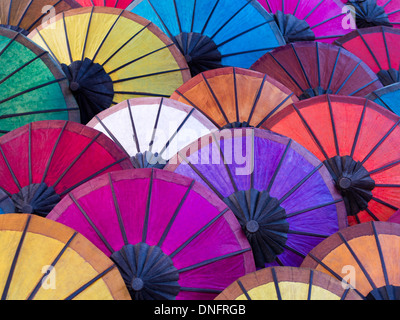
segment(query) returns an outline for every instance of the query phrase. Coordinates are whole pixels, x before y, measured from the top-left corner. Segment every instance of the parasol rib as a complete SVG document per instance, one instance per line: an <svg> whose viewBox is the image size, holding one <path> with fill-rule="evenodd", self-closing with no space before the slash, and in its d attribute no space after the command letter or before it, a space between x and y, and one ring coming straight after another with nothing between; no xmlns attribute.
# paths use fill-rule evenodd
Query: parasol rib
<svg viewBox="0 0 400 320"><path fill-rule="evenodd" d="M363 121L365 116L367 105L368 100L365 100L365 101L360 119L356 132L352 147L350 156L351 156L352 159L354 156L355 149L357 144L360 133L362 126Z"/></svg>
<svg viewBox="0 0 400 320"><path fill-rule="evenodd" d="M314 273L312 269L310 269L309 287L308 293L307 300L311 300L312 288L313 281L313 277Z"/></svg>
<svg viewBox="0 0 400 320"><path fill-rule="evenodd" d="M35 29L41 40L42 40L46 47L48 52L49 52L59 65L61 65L61 64L57 57L53 52L49 46L40 32L37 28Z"/></svg>
<svg viewBox="0 0 400 320"><path fill-rule="evenodd" d="M180 289L181 291L190 292L208 293L218 294L222 292L224 290L211 289L207 288L189 287L181 287Z"/></svg>
<svg viewBox="0 0 400 320"><path fill-rule="evenodd" d="M335 93L335 94L339 94L340 91L344 86L356 70L358 68L362 61L360 60L357 64L349 74L338 89Z"/></svg>
<svg viewBox="0 0 400 320"><path fill-rule="evenodd" d="M302 70L304 76L308 84L309 88L312 88L312 86L302 63L294 46L292 42L291 44L290 44L293 51L300 66Z"/></svg>
<svg viewBox="0 0 400 320"><path fill-rule="evenodd" d="M113 199L114 205L116 212L120 229L125 246L129 244L125 227L121 213L118 201L116 195L110 172L109 174L108 172L109 182Z"/></svg>
<svg viewBox="0 0 400 320"><path fill-rule="evenodd" d="M99 131L96 135L89 143L78 155L69 165L62 174L61 174L53 185L53 188L57 188L56 187L61 180L62 180L65 175L80 158L88 149L97 139L102 133L100 132Z"/></svg>
<svg viewBox="0 0 400 320"><path fill-rule="evenodd" d="M322 0L306 15L303 19L303 20L307 20L308 17L322 4L324 0Z"/></svg>
<svg viewBox="0 0 400 320"><path fill-rule="evenodd" d="M229 121L219 101L211 87L208 81L202 72L201 75L203 79L206 84L209 91L212 95L215 102L216 102L221 114L222 114L227 124Z"/></svg>
<svg viewBox="0 0 400 320"><path fill-rule="evenodd" d="M33 290L27 298L27 300L32 300L35 296L50 273L51 269L55 267L56 264L67 249L72 241L76 236L78 233L75 231L68 241L65 244L54 260L49 267L46 272L38 282L34 289Z"/></svg>
<svg viewBox="0 0 400 320"><path fill-rule="evenodd" d="M234 91L235 105L236 117L236 121L238 122L240 121L239 114L238 96L237 87L236 69L237 68L232 68L233 72L232 71L234 86Z"/></svg>
<svg viewBox="0 0 400 320"><path fill-rule="evenodd" d="M127 100L128 105L128 109L130 118L131 125L133 130L133 141L135 144L138 152L141 152L140 147L140 146L136 129L131 108L130 100Z"/></svg>
<svg viewBox="0 0 400 320"><path fill-rule="evenodd" d="M72 54L71 51L70 44L68 36L67 28L66 23L65 14L63 11L62 16L62 18L64 31L65 37L67 48L68 53L70 61L70 64L74 63L73 62Z"/></svg>
<svg viewBox="0 0 400 320"><path fill-rule="evenodd" d="M327 98L330 115L331 122L333 135L334 137L335 146L336 154L339 155L340 155L338 140L336 128L334 119L333 114L331 99L329 95L328 94Z"/></svg>
<svg viewBox="0 0 400 320"><path fill-rule="evenodd" d="M65 108L63 109L44 110L43 110L27 112L11 114L0 115L0 119L5 119L10 118L37 114L50 113L63 112L79 110L79 108Z"/></svg>
<svg viewBox="0 0 400 320"><path fill-rule="evenodd" d="M239 255L248 251L251 251L251 248L247 248L241 250L217 257L216 258L208 259L199 263L180 269L177 271L180 273L186 272L215 262L230 258L234 256Z"/></svg>
<svg viewBox="0 0 400 320"><path fill-rule="evenodd" d="M178 12L176 1L177 0L173 0L175 12L177 23L178 21L179 32L182 33L182 28L180 18Z"/></svg>
<svg viewBox="0 0 400 320"><path fill-rule="evenodd" d="M258 52L263 51L268 51L276 48L274 47L269 47L265 48L251 50L238 52L232 53L221 55L222 58L230 57L233 56L243 54Z"/></svg>
<svg viewBox="0 0 400 320"><path fill-rule="evenodd" d="M91 12L89 18L88 24L86 28L85 40L83 46L82 54L81 59L81 61L84 61L86 49L87 41L91 24L93 15L94 7L94 5L91 10Z"/></svg>
<svg viewBox="0 0 400 320"><path fill-rule="evenodd" d="M71 300L77 296L79 294L85 290L91 285L107 274L109 272L117 266L113 265L112 265L101 273L99 274L91 280L84 285L82 286L65 299L66 300Z"/></svg>
<svg viewBox="0 0 400 320"><path fill-rule="evenodd" d="M138 35L148 27L151 23L152 22L150 22L135 34L122 45L100 65L103 67L121 50L127 45L128 45L130 41L131 41Z"/></svg>
<svg viewBox="0 0 400 320"><path fill-rule="evenodd" d="M9 171L12 176L14 182L20 191L22 190L21 185L20 185L18 180L15 175L9 163L1 146L0 147L0 153L1 153L4 160Z"/></svg>
<svg viewBox="0 0 400 320"><path fill-rule="evenodd" d="M171 259L183 249L192 241L198 236L202 233L216 221L226 213L226 212L230 209L226 208L215 217L211 220L203 227L198 231L191 237L173 252L170 254L169 255Z"/></svg>
<svg viewBox="0 0 400 320"><path fill-rule="evenodd" d="M157 129L160 116L162 107L163 105L163 97L160 101L160 102L156 118L154 125L152 135L149 144L149 150L151 153L154 142L154 139L156 135L156 131Z"/></svg>
<svg viewBox="0 0 400 320"><path fill-rule="evenodd" d="M17 37L21 34L20 33L16 33L14 37L10 39L10 40L6 45L0 52L0 58L1 56L11 45L15 40L16 42Z"/></svg>
<svg viewBox="0 0 400 320"><path fill-rule="evenodd" d="M245 290L244 286L240 280L237 280L237 283L244 294L247 300L252 300L246 289Z"/></svg>
<svg viewBox="0 0 400 320"><path fill-rule="evenodd" d="M251 109L247 122L250 123L252 117L255 110L257 104L259 100L263 89L266 81L267 75L265 74L263 78L262 82L257 92ZM239 121L239 117L238 120L236 121ZM271 113L272 112L268 113L271 114ZM236 88L235 89L236 91ZM238 112L237 113L238 115Z"/></svg>
<svg viewBox="0 0 400 320"><path fill-rule="evenodd" d="M262 126L265 121L266 121L284 104L295 94L293 93L291 93L282 101L266 116L256 127L256 128L260 128L260 126Z"/></svg>
<svg viewBox="0 0 400 320"><path fill-rule="evenodd" d="M275 287L276 292L278 300L282 300L281 294L278 281L276 273L275 268L271 268L271 272L273 277L273 280Z"/></svg>
<svg viewBox="0 0 400 320"><path fill-rule="evenodd" d="M345 14L343 13L341 13L337 15L329 18L313 26L310 26L310 29L312 29L332 20L341 16Z"/></svg>
<svg viewBox="0 0 400 320"><path fill-rule="evenodd" d="M330 91L330 87L332 83L333 77L336 70L336 68L341 52L342 48L340 47L339 47L337 55L332 71L331 75L327 89L327 93L328 92Z"/></svg>
<svg viewBox="0 0 400 320"><path fill-rule="evenodd" d="M30 0L23 13L20 18L18 22L17 27L20 27L20 25L25 17L27 13L33 2L33 0ZM28 29L27 31L29 31Z"/></svg>
<svg viewBox="0 0 400 320"><path fill-rule="evenodd" d="M371 197L373 198L371 199L387 207L397 211L399 208L388 203L382 200L375 197Z"/></svg>
<svg viewBox="0 0 400 320"><path fill-rule="evenodd" d="M96 120L97 120L104 129L106 132L117 145L127 154L129 154L128 153L119 141L114 135L107 127L104 123L98 116L99 115L95 115Z"/></svg>
<svg viewBox="0 0 400 320"><path fill-rule="evenodd" d="M349 96L355 95L357 93L370 85L377 81L379 81L378 77L377 79L373 80L361 87L349 94Z"/></svg>
<svg viewBox="0 0 400 320"><path fill-rule="evenodd" d="M287 218L290 218L297 215L311 211L328 206L338 203L343 201L343 199L339 199L330 202L318 205L305 209L295 212L291 213L286 215Z"/></svg>
<svg viewBox="0 0 400 320"><path fill-rule="evenodd" d="M70 192L69 196L79 210L87 221L91 226L101 240L107 248L111 253L114 253L114 250L102 234L94 223L90 218L86 212L75 198L73 194L71 193Z"/></svg>
<svg viewBox="0 0 400 320"><path fill-rule="evenodd" d="M32 174L32 149L31 151L32 145L32 123L29 123L29 127L28 144L28 160L29 180L29 184L31 184L33 183Z"/></svg>
<svg viewBox="0 0 400 320"><path fill-rule="evenodd" d="M33 22L26 30L30 32L33 27L41 20L45 17L47 13L44 13ZM57 2L53 5L52 5L54 8L63 1L61 0L60 0Z"/></svg>
<svg viewBox="0 0 400 320"><path fill-rule="evenodd" d="M162 24L168 34L169 37L172 38L173 38L173 35L172 34L166 25L157 11L154 7L150 0L147 0L147 1L150 5L152 9Z"/></svg>
<svg viewBox="0 0 400 320"><path fill-rule="evenodd" d="M177 72L189 69L187 68L181 68L179 69L175 69L162 71L154 73L151 73L143 75L126 78L121 79L112 81L113 84L128 81L144 78L148 77L155 76L163 74Z"/></svg>
<svg viewBox="0 0 400 320"><path fill-rule="evenodd" d="M68 123L68 121L66 121L63 126L57 139L54 145L51 153L47 163L45 169L42 179L41 183L44 183L44 181L46 178L51 162L55 152L57 146L60 140L62 135L65 130Z"/></svg>
<svg viewBox="0 0 400 320"><path fill-rule="evenodd" d="M157 245L159 247L161 247L171 228L179 212L187 198L193 187L195 183L195 180L193 180L190 185L186 191L179 204L170 220L161 237Z"/></svg>
<svg viewBox="0 0 400 320"><path fill-rule="evenodd" d="M329 236L330 235L326 235L315 233L304 232L292 230L288 230L287 234L293 234L307 236L322 238L328 238Z"/></svg>
<svg viewBox="0 0 400 320"><path fill-rule="evenodd" d="M281 157L277 167L274 172L273 176L272 176L267 188L266 189L267 192L269 193L273 185L282 165L290 148L293 140L291 139L290 138L285 148L284 152Z"/></svg>
<svg viewBox="0 0 400 320"><path fill-rule="evenodd" d="M16 266L19 255L29 226L31 219L32 215L28 215L27 218L25 226L23 231L17 248L12 262L2 294L1 300L6 300L7 298L8 292L12 279Z"/></svg>
<svg viewBox="0 0 400 320"><path fill-rule="evenodd" d="M151 172L150 181L149 185L147 201L145 215L143 225L142 238L142 242L145 243L146 243L147 234L148 228L148 223L150 211L151 202L152 194L152 190L154 178L154 171L152 168Z"/></svg>

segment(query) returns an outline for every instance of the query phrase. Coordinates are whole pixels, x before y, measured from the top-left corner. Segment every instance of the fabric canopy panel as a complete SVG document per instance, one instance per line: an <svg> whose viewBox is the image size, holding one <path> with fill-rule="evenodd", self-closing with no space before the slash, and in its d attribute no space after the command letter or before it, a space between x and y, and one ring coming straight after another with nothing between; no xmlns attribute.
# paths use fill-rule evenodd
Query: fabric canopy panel
<svg viewBox="0 0 400 320"><path fill-rule="evenodd" d="M253 273L247 274L236 281L224 290L215 300L362 300L361 297L352 290L343 288L342 283L333 277L322 272L307 268L291 267L271 267L258 270Z"/></svg>
<svg viewBox="0 0 400 320"><path fill-rule="evenodd" d="M148 21L132 13L120 9L100 7L76 9L57 15L54 22L48 25L43 25L33 31L29 36L34 41L50 52L62 66L81 110L81 120L84 125L92 119L94 115L111 106L131 98L146 96L157 96L168 97L180 86L190 78L190 72L184 58L169 38L162 33L160 29Z"/></svg>
<svg viewBox="0 0 400 320"><path fill-rule="evenodd" d="M212 299L237 278L255 270L254 262L249 244L235 217L225 204L202 185L186 177L159 169L133 169L106 174L72 191L53 209L48 218L67 225L80 232L90 240L117 264L131 295L134 300L169 299L203 300Z"/></svg>
<svg viewBox="0 0 400 320"><path fill-rule="evenodd" d="M136 0L74 0L77 2L81 5L85 7L92 6L98 6L111 7L116 8L125 9Z"/></svg>
<svg viewBox="0 0 400 320"><path fill-rule="evenodd" d="M340 1L334 0L327 0L323 1L317 0L257 0L269 13L273 14L276 22L287 43L298 41L313 41L313 40L332 43L336 39L353 30L349 28L345 30L343 21L346 20L346 12L343 5Z"/></svg>
<svg viewBox="0 0 400 320"><path fill-rule="evenodd" d="M400 138L400 117L366 98L329 95L325 95L296 103L286 108L271 119L267 126L274 131L292 138L316 155L328 167L337 188L343 196L345 201L350 225L373 220L381 220L386 221L400 206L399 172L400 168L400 151L398 147L398 142Z"/></svg>
<svg viewBox="0 0 400 320"><path fill-rule="evenodd" d="M299 99L304 99L328 93L352 96L364 96L377 89L383 87L378 78L370 68L361 60L355 55L333 44L306 41L292 43L273 50L264 55L252 65L251 69L267 74L280 82L296 94Z"/></svg>
<svg viewBox="0 0 400 320"><path fill-rule="evenodd" d="M180 102L171 99L163 98L138 98L128 100L106 110L95 116L87 125L97 130L102 132L108 136L131 156L132 162L135 168L141 168L150 167L163 168L169 159L173 156L181 149L190 143L207 134L212 130L216 130L216 127L199 111L192 107Z"/></svg>
<svg viewBox="0 0 400 320"><path fill-rule="evenodd" d="M209 134L183 149L171 160L165 169L193 178L206 186L228 205L236 216L251 245L257 267L277 265L299 266L307 252L328 236L347 226L346 212L341 196L337 193L327 170L317 158L293 140L262 129L226 129L219 132Z"/></svg>
<svg viewBox="0 0 400 320"><path fill-rule="evenodd" d="M0 4L0 26L19 32L27 36L31 31L42 23L46 23L57 14L71 9L81 7L78 3L73 0L20 0L16 1L10 0L2 0Z"/></svg>
<svg viewBox="0 0 400 320"><path fill-rule="evenodd" d="M241 68L226 67L215 70L206 71L194 77L179 88L172 94L171 98L192 106L199 110L209 118L218 129L240 127L263 127L263 123L273 114L279 110L292 103L298 101L297 97L292 92L277 81L265 74Z"/></svg>
<svg viewBox="0 0 400 320"><path fill-rule="evenodd" d="M46 216L66 193L88 180L106 172L133 168L128 156L106 136L98 131L75 122L61 121L40 121L26 125L0 137L0 188L13 201L14 210L10 210L7 203L0 202L1 211L5 213L31 213Z"/></svg>
<svg viewBox="0 0 400 320"><path fill-rule="evenodd" d="M385 222L369 222L358 225L349 227L326 239L310 252L303 262L302 267L312 268L329 274L344 282L347 282L349 287L356 291L362 298L370 300L400 300L399 256L400 248L400 225L395 223Z"/></svg>
<svg viewBox="0 0 400 320"><path fill-rule="evenodd" d="M68 120L80 122L80 118L78 106L68 86L68 82L61 69L48 53L20 33L0 27L0 135L4 134L31 122L42 120Z"/></svg>
<svg viewBox="0 0 400 320"><path fill-rule="evenodd" d="M365 97L371 100L380 105L386 108L392 112L400 116L400 83L395 83L374 91Z"/></svg>
<svg viewBox="0 0 400 320"><path fill-rule="evenodd" d="M207 70L228 66L247 68L266 52L274 48L285 44L285 41L272 16L262 8L260 4L252 0L139 0L130 5L127 9L153 22L174 41L185 57L191 71L192 76Z"/></svg>
<svg viewBox="0 0 400 320"><path fill-rule="evenodd" d="M350 8L352 13L355 17L356 26L360 29L365 28L377 26L387 26L396 28L400 28L400 4L399 0L340 0L344 3Z"/></svg>
<svg viewBox="0 0 400 320"><path fill-rule="evenodd" d="M84 237L70 228L48 219L26 214L8 214L0 216L0 287L2 300L130 300L129 294L115 264L97 248Z"/></svg>
<svg viewBox="0 0 400 320"><path fill-rule="evenodd" d="M335 42L336 44L353 53L368 65L372 71L376 73L379 79L384 86L386 86L400 81L400 75L399 71L400 65L400 30L389 27L384 27L380 26L356 30L342 37Z"/></svg>

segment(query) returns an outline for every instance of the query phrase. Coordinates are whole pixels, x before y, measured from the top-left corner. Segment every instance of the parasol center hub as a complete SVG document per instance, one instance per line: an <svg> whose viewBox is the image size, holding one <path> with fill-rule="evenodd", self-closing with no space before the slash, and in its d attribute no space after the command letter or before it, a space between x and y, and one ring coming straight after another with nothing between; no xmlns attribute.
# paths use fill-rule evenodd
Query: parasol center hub
<svg viewBox="0 0 400 320"><path fill-rule="evenodd" d="M260 226L258 222L255 220L251 220L246 223L246 230L250 233L255 233L259 230Z"/></svg>
<svg viewBox="0 0 400 320"><path fill-rule="evenodd" d="M25 213L30 214L34 212L34 210L32 206L28 204L24 205L22 208L22 212Z"/></svg>
<svg viewBox="0 0 400 320"><path fill-rule="evenodd" d="M339 179L339 185L341 189L345 190L349 189L352 185L352 180L350 178L346 177L343 177Z"/></svg>
<svg viewBox="0 0 400 320"><path fill-rule="evenodd" d="M80 84L77 82L71 82L70 87L71 90L75 92L79 90L80 88Z"/></svg>
<svg viewBox="0 0 400 320"><path fill-rule="evenodd" d="M144 283L142 279L137 277L135 278L134 278L131 284L132 289L135 291L139 291L143 289L144 287Z"/></svg>

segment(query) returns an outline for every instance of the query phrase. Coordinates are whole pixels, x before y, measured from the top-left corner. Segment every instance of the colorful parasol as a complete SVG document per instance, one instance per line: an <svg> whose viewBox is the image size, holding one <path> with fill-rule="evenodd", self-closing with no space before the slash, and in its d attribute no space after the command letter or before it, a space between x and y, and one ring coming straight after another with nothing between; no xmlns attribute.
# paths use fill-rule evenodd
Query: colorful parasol
<svg viewBox="0 0 400 320"><path fill-rule="evenodd" d="M203 186L191 179L159 169L134 169L110 173L94 179L69 193L51 212L48 218L67 225L80 232L90 240L116 263L134 300L170 299L203 300L212 299L237 278L255 270L254 262L249 244L235 217L225 204Z"/></svg>
<svg viewBox="0 0 400 320"><path fill-rule="evenodd" d="M133 168L127 155L105 135L98 131L75 122L53 120L31 123L0 137L0 188L12 201L15 207L16 213L32 213L44 216L48 214L66 193L88 180L106 172ZM8 213L11 209L6 209Z"/></svg>
<svg viewBox="0 0 400 320"><path fill-rule="evenodd" d="M129 5L135 1L136 0L74 0L84 7L95 6L113 7L115 8L126 9Z"/></svg>
<svg viewBox="0 0 400 320"><path fill-rule="evenodd" d="M400 116L400 83L394 83L384 87L380 89L374 91L367 95L366 98L369 99L395 113Z"/></svg>
<svg viewBox="0 0 400 320"><path fill-rule="evenodd" d="M329 95L324 95L293 104L279 113L266 124L273 131L288 136L302 145L318 157L328 168L335 182L336 187L344 197L350 225L373 220L381 220L386 221L400 206L399 172L400 168L400 151L397 145L400 138L400 117L366 98Z"/></svg>
<svg viewBox="0 0 400 320"><path fill-rule="evenodd" d="M251 245L257 267L277 265L299 266L307 252L328 236L347 226L346 213L342 198L336 191L328 171L318 159L293 140L262 129L226 129L201 138L179 152L177 156L171 159L165 170L188 176L205 185L230 207L237 218Z"/></svg>
<svg viewBox="0 0 400 320"><path fill-rule="evenodd" d="M400 81L400 75L399 71L400 63L400 57L399 53L400 47L400 30L389 27L384 27L380 26L356 30L342 37L335 42L336 44L353 53L368 65L372 71L376 73L379 79L384 86Z"/></svg>
<svg viewBox="0 0 400 320"><path fill-rule="evenodd" d="M265 74L241 68L226 67L213 70L206 71L194 77L176 90L172 95L171 98L192 106L204 113L214 124L219 129L237 127L246 127L251 126L258 127L262 127L264 122L273 114L288 105L299 100L292 92L277 81Z"/></svg>
<svg viewBox="0 0 400 320"><path fill-rule="evenodd" d="M132 3L127 9L153 22L174 41L185 57L191 71L192 76L207 70L229 66L247 68L266 52L285 43L283 37L271 15L262 8L260 4L253 0L139 0Z"/></svg>
<svg viewBox="0 0 400 320"><path fill-rule="evenodd" d="M306 41L293 43L283 46L267 53L252 65L251 69L260 72L267 74L280 82L296 94L300 100L328 93L352 96L364 96L382 86L378 78L367 65L363 62L355 55L332 44Z"/></svg>
<svg viewBox="0 0 400 320"><path fill-rule="evenodd" d="M367 28L377 26L386 26L398 28L400 27L400 11L399 4L398 0L340 0L344 3L351 9L352 15L354 15L356 21L356 25L358 29Z"/></svg>
<svg viewBox="0 0 400 320"><path fill-rule="evenodd" d="M268 267L246 275L237 280L223 291L215 300L361 300L361 297L349 288L343 288L342 283L333 277L322 272L308 268L290 267Z"/></svg>
<svg viewBox="0 0 400 320"><path fill-rule="evenodd" d="M47 23L57 14L71 9L81 7L78 3L73 0L20 0L16 1L10 0L1 0L0 5L0 27L4 27L21 33L26 36L35 28L43 23Z"/></svg>
<svg viewBox="0 0 400 320"><path fill-rule="evenodd" d="M322 242L310 252L303 262L302 267L312 268L329 274L346 283L362 297L368 300L399 300L400 298L399 256L400 248L400 225L395 223L383 222L369 222L358 225L349 227L338 232Z"/></svg>
<svg viewBox="0 0 400 320"><path fill-rule="evenodd" d="M313 40L332 43L336 39L353 30L344 28L344 20L346 20L346 12L342 3L336 0L324 0L326 1L315 0L311 1L307 0L257 0L269 13L273 14L276 22L287 43L298 41L313 41Z"/></svg>
<svg viewBox="0 0 400 320"><path fill-rule="evenodd" d="M81 120L84 125L98 113L111 106L130 98L145 96L157 96L168 97L181 85L191 77L186 61L170 39L166 36L154 25L148 21L132 13L120 9L100 7L90 7L71 10L56 16L53 23L41 26L33 31L29 37L50 52L62 66L65 73L70 83L70 87L79 105L81 112Z"/></svg>
<svg viewBox="0 0 400 320"><path fill-rule="evenodd" d="M4 134L31 122L42 120L63 120L80 121L79 110L75 100L68 86L68 81L60 68L47 52L21 34L17 32L0 27L0 135Z"/></svg>
<svg viewBox="0 0 400 320"><path fill-rule="evenodd" d="M107 135L124 150L130 155L135 168L154 167L162 169L170 158L176 154L180 149L216 128L203 114L194 108L185 104L171 99L163 98L137 98L128 100L106 110L95 116L87 125Z"/></svg>
<svg viewBox="0 0 400 320"><path fill-rule="evenodd" d="M59 223L43 218L26 214L8 214L0 216L0 287L2 300L130 300L129 294L115 264L89 241L77 232Z"/></svg>

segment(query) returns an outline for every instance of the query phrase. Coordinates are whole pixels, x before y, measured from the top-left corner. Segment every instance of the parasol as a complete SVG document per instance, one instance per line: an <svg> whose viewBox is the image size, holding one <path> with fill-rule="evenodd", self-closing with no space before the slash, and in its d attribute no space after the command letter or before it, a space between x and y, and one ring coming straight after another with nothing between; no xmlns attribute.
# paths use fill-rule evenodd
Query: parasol
<svg viewBox="0 0 400 320"><path fill-rule="evenodd" d="M398 270L399 266L398 262L400 249L400 225L395 223L385 222L368 222L358 225L349 227L338 232L322 242L310 252L303 262L302 267L312 268L329 274L346 283L362 297L368 300L400 300L400 279Z"/></svg>
<svg viewBox="0 0 400 320"><path fill-rule="evenodd" d="M79 113L77 104L71 92L68 87L68 82L62 70L50 56L50 55L24 36L17 32L0 27L0 135L4 134L28 123L41 120L64 120L79 121Z"/></svg>
<svg viewBox="0 0 400 320"><path fill-rule="evenodd" d="M235 217L222 201L200 184L186 177L159 169L133 169L105 174L72 191L53 209L48 218L67 225L82 233L115 262L119 268L133 299L137 300L182 299L212 299L237 278L255 269L250 247Z"/></svg>
<svg viewBox="0 0 400 320"><path fill-rule="evenodd" d="M367 64L372 71L376 73L379 79L384 86L400 81L400 75L399 71L400 63L400 57L399 53L400 47L400 30L389 27L380 26L356 30L338 39L335 43L345 49L354 54Z"/></svg>
<svg viewBox="0 0 400 320"><path fill-rule="evenodd" d="M66 193L88 180L104 172L133 168L127 155L105 135L98 131L75 122L50 120L31 123L14 130L0 138L0 188L12 201L17 213L31 213L46 216L54 206Z"/></svg>
<svg viewBox="0 0 400 320"><path fill-rule="evenodd" d="M307 268L291 267L268 267L246 275L237 280L223 291L215 300L361 300L359 295L349 288L343 288L342 283L333 277L322 272Z"/></svg>
<svg viewBox="0 0 400 320"><path fill-rule="evenodd" d="M0 216L0 262L0 284L2 300L115 300L130 300L129 294L115 264L97 248L79 233L59 223L37 216L26 214L8 214Z"/></svg>
<svg viewBox="0 0 400 320"><path fill-rule="evenodd" d="M79 105L81 112L81 120L84 125L98 113L111 106L130 98L145 96L159 96L168 97L181 85L190 78L190 73L183 57L170 39L166 36L154 25L148 21L132 13L120 9L100 7L90 7L71 10L56 16L53 23L41 26L30 33L29 38L48 50L61 65L70 83L70 87Z"/></svg>
<svg viewBox="0 0 400 320"><path fill-rule="evenodd" d="M1 0L0 7L0 27L4 27L21 33L24 35L28 35L30 31L31 31L42 23L47 23L57 14L71 9L81 7L78 3L73 0L20 0L16 1L10 0Z"/></svg>
<svg viewBox="0 0 400 320"><path fill-rule="evenodd" d="M136 0L74 0L77 2L82 6L86 7L91 6L96 6L113 7L115 8L126 9L129 5L135 1Z"/></svg>
<svg viewBox="0 0 400 320"><path fill-rule="evenodd" d="M386 26L398 28L400 27L400 15L399 4L398 0L340 0L344 3L350 8L352 13L355 17L356 25L359 29L377 26Z"/></svg>
<svg viewBox="0 0 400 320"><path fill-rule="evenodd" d="M253 0L139 0L132 3L127 9L153 22L174 41L185 57L191 71L192 76L207 70L228 66L247 68L266 52L285 43L284 39L271 15L263 9L259 3Z"/></svg>
<svg viewBox="0 0 400 320"><path fill-rule="evenodd" d="M344 29L343 22L346 18L346 13L344 10L344 6L340 1L334 0L315 0L311 1L307 0L258 0L267 11L272 14L287 43L298 41L313 41L313 40L332 43L336 39L352 30L350 29Z"/></svg>
<svg viewBox="0 0 400 320"><path fill-rule="evenodd" d="M198 138L208 133L216 128L203 114L194 108L185 104L171 99L163 98L135 98L123 102L102 112L94 117L87 125L97 130L102 132L108 136L131 156L131 160L136 168L151 167L163 168L169 159L181 149Z"/></svg>
<svg viewBox="0 0 400 320"><path fill-rule="evenodd" d="M317 156L328 167L338 189L344 197L350 224L374 220L381 220L385 221L400 207L399 169L400 151L397 145L400 138L399 117L388 110L365 98L328 95L324 95L293 104L279 113L266 124L271 130L289 137L295 140Z"/></svg>
<svg viewBox="0 0 400 320"><path fill-rule="evenodd" d="M267 75L255 71L239 68L226 67L213 70L206 71L192 78L179 88L172 94L171 98L192 106L204 113L214 124L218 129L236 127L246 127L251 126L258 127L262 127L264 122L273 114L288 105L298 100L296 96L288 89L278 82Z"/></svg>
<svg viewBox="0 0 400 320"><path fill-rule="evenodd" d="M257 267L277 265L299 266L306 253L326 237L347 226L345 209L342 199L335 189L327 170L318 159L293 140L262 129L226 129L201 138L178 153L176 157L171 159L165 170L188 176L204 184L229 206L239 221L251 245Z"/></svg>
<svg viewBox="0 0 400 320"><path fill-rule="evenodd" d="M400 83L395 83L376 90L367 95L366 98L371 100L378 104L399 115L400 115Z"/></svg>
<svg viewBox="0 0 400 320"><path fill-rule="evenodd" d="M378 78L366 64L353 54L332 44L306 41L293 43L283 46L267 53L252 65L251 69L260 72L267 74L280 82L296 94L300 100L328 93L352 96L364 96L372 91L382 87Z"/></svg>

